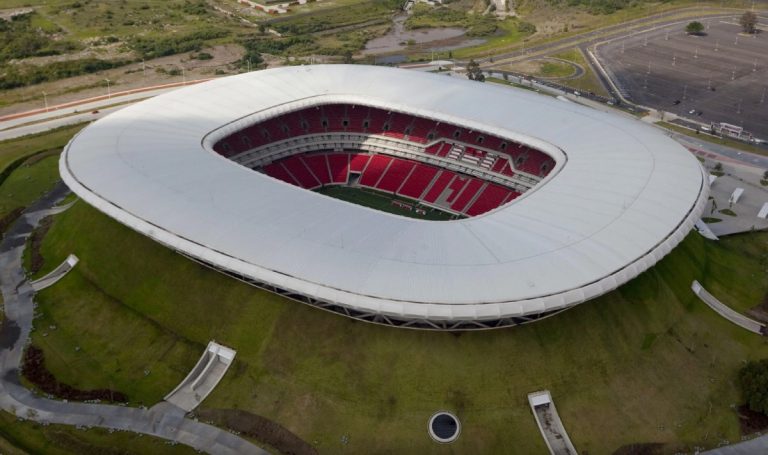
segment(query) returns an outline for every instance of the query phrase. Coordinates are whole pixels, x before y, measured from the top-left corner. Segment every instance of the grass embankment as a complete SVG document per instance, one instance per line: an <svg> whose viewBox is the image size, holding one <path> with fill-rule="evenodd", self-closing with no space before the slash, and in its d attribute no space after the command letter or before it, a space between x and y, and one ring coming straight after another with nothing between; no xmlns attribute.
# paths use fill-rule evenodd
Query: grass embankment
<svg viewBox="0 0 768 455"><path fill-rule="evenodd" d="M58 179L58 154L75 133L84 127L84 123L61 128L44 133L0 142L0 220L14 211L27 206L36 200L53 186Z"/></svg>
<svg viewBox="0 0 768 455"><path fill-rule="evenodd" d="M694 233L658 265L620 289L551 318L526 326L489 332L456 334L401 330L351 321L247 286L195 264L80 203L57 217L42 247L47 267L53 267L74 251L82 260L60 283L40 293L34 343L45 350L50 370L62 381L81 388L108 387L127 393L133 400L152 404L184 377L210 338L237 349L236 362L203 407L246 410L275 420L325 453L395 452L442 453L446 448L428 439L425 422L436 409L457 411L464 428L453 450L469 453L512 452L526 454L547 452L526 403L526 393L541 389L551 389L573 442L581 452L608 453L631 443L669 443L668 452L695 445L712 447L724 440L739 441L738 418L731 406L740 402L735 382L736 372L744 360L768 357L764 340L727 322L697 300L690 290L691 281L698 278L716 297L742 311L760 302L768 287L768 278L763 272L768 256L768 234L756 233L709 242Z"/></svg>
<svg viewBox="0 0 768 455"><path fill-rule="evenodd" d="M355 188L339 186L330 186L317 190L317 192L324 195L389 213L414 218L428 220L449 220L456 217L448 213L434 209L430 207L419 204L412 200L400 197L370 189ZM410 210L394 205L393 201L401 202L410 206L414 207L414 210ZM425 209L426 213L422 215L416 213L415 208Z"/></svg>
<svg viewBox="0 0 768 455"><path fill-rule="evenodd" d="M704 141L745 151L762 155L768 155L768 149L752 145L739 141L728 138L719 137L708 134L702 133L697 134L695 130L670 123L662 121L654 123L657 125L661 126L666 129Z"/></svg>
<svg viewBox="0 0 768 455"><path fill-rule="evenodd" d="M558 81L558 83L571 87L577 90L588 92L592 92L600 96L609 97L610 95L600 82L598 78L587 61L581 50L576 47L571 50L552 55L552 57L570 61L582 67L586 72L580 77L572 79Z"/></svg>

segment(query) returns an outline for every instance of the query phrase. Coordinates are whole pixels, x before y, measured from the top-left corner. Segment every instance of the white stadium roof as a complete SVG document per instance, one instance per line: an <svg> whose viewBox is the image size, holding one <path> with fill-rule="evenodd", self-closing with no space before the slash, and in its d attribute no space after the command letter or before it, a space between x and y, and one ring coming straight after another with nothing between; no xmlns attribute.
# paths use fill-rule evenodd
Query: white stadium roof
<svg viewBox="0 0 768 455"><path fill-rule="evenodd" d="M709 192L704 173L696 159L679 144L642 122L521 90L435 74L368 66L326 65L280 68L237 75L184 88L133 105L93 123L74 138L62 156L60 166L64 180L82 199L124 224L168 246L214 266L320 304L331 304L357 315L371 314L403 321L424 320L442 323L497 321L548 314L613 290L655 264L684 238L701 214ZM440 222L401 217L324 196L282 182L228 160L211 150L213 142L264 117L278 114L293 106L333 102L356 103L407 111L510 138L546 151L556 159L557 166L542 183L511 203L478 217Z"/></svg>

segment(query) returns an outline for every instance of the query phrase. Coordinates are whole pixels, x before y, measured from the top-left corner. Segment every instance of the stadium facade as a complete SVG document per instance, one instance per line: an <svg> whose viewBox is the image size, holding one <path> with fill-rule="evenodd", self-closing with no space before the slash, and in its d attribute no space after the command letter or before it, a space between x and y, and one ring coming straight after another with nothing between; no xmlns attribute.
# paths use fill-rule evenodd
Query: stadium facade
<svg viewBox="0 0 768 455"><path fill-rule="evenodd" d="M654 128L639 121L526 91L436 74L358 65L322 65L271 69L211 81L152 98L105 117L79 132L62 153L59 170L66 184L86 202L125 225L189 257L239 279L311 305L370 322L425 329L466 330L508 326L539 319L611 291L651 267L683 240L703 211L709 193L705 171L687 150ZM442 210L455 220L433 221L391 214L325 196L311 190L330 185L367 187L413 200L413 208Z"/></svg>

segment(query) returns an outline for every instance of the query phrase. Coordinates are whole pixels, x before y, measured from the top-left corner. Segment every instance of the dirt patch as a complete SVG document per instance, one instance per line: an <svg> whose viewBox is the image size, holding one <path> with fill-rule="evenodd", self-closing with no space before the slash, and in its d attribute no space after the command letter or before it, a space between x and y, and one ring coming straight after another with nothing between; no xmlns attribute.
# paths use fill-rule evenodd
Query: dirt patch
<svg viewBox="0 0 768 455"><path fill-rule="evenodd" d="M44 354L42 350L36 346L30 345L26 350L22 362L22 375L29 381L45 393L64 399L76 401L97 400L115 402L127 402L128 398L124 393L107 389L103 389L81 390L60 382L45 368Z"/></svg>
<svg viewBox="0 0 768 455"><path fill-rule="evenodd" d="M739 420L740 430L742 435L748 435L768 429L768 416L762 413L750 410L746 405L742 405L737 408L737 412Z"/></svg>
<svg viewBox="0 0 768 455"><path fill-rule="evenodd" d="M616 450L612 455L660 455L665 453L666 443L636 443L623 446Z"/></svg>
<svg viewBox="0 0 768 455"><path fill-rule="evenodd" d="M112 92L182 81L184 77L189 80L216 76L217 69L222 74L233 74L238 72L233 63L240 59L244 53L243 47L236 44L223 44L203 48L204 52L211 54L213 58L209 60L198 60L191 57L197 52L189 52L148 60L143 65L141 61L124 66L95 73L78 76L5 91L0 107L0 115L11 114L44 107L42 92L47 92L47 103L51 106L94 96L106 95L105 79L109 79ZM175 69L174 76L169 73ZM180 72L183 66L185 74Z"/></svg>
<svg viewBox="0 0 768 455"><path fill-rule="evenodd" d="M0 237L2 237L2 234L20 217L24 210L24 207L17 207L7 214L0 219Z"/></svg>
<svg viewBox="0 0 768 455"><path fill-rule="evenodd" d="M42 243L52 224L53 218L49 216L42 219L38 227L32 233L30 237L30 269L28 272L34 275L43 269L44 263L44 258L41 252Z"/></svg>
<svg viewBox="0 0 768 455"><path fill-rule="evenodd" d="M747 315L752 317L761 322L768 323L768 292L763 297L762 302L758 305L754 307L747 311Z"/></svg>
<svg viewBox="0 0 768 455"><path fill-rule="evenodd" d="M226 427L270 446L274 448L284 455L314 455L318 453L315 448L279 424L261 416L240 410L214 409L207 409L196 412L197 417L204 421L210 421L219 426Z"/></svg>

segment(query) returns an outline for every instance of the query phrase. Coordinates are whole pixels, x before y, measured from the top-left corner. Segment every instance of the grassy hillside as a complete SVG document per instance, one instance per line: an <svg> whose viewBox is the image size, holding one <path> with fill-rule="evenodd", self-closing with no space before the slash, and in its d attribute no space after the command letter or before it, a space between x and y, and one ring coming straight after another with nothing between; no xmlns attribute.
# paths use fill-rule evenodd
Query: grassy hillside
<svg viewBox="0 0 768 455"><path fill-rule="evenodd" d="M689 288L692 279L699 279L719 298L741 310L760 302L768 287L763 269L768 258L768 234L752 234L709 243L692 233L682 245L650 271L615 292L533 325L487 332L455 334L412 331L369 325L311 308L247 286L202 267L125 228L81 202L57 218L42 246L47 268L52 268L73 251L82 261L65 279L38 295L40 314L33 342L45 350L50 368L60 380L81 387L109 387L127 393L133 401L151 405L185 376L210 338L238 350L235 364L203 407L246 410L273 419L326 453L372 453L414 451L421 453L464 452L545 453L545 449L527 406L526 393L541 389L551 389L573 441L581 452L605 454L632 443L667 443L666 452L696 445L711 447L723 440L739 440L738 418L731 406L740 402L734 383L736 371L744 360L767 357L768 347L760 337L745 332L720 318L695 298ZM461 438L450 447L435 445L426 434L426 420L438 408L456 411L464 424Z"/></svg>

